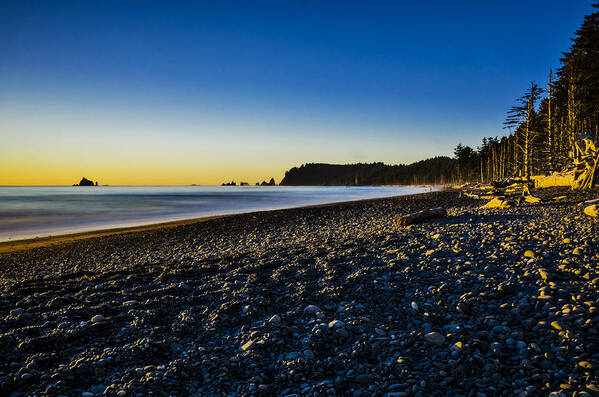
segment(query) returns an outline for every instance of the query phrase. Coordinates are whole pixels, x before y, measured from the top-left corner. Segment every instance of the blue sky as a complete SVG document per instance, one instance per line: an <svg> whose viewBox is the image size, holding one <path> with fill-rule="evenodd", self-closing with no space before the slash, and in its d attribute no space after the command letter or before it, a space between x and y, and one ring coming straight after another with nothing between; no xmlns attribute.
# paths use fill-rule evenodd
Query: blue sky
<svg viewBox="0 0 599 397"><path fill-rule="evenodd" d="M590 1L546 1L378 2L256 1L252 2L18 1L4 6L0 18L0 137L5 144L0 162L0 184L21 183L64 183L83 172L109 176L109 183L218 183L223 180L281 178L285 169L306 162L370 162L405 163L436 155L450 155L458 141L476 146L482 137L501 135L505 113L532 80L545 85L549 68L558 68L560 53L568 48L571 35L591 8ZM46 174L25 177L41 167Z"/></svg>

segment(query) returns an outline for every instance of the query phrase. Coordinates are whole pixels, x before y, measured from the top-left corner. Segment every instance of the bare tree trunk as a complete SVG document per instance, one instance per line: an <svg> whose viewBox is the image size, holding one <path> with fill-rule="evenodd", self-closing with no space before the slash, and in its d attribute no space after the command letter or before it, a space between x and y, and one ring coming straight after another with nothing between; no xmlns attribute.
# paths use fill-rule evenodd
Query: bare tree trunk
<svg viewBox="0 0 599 397"><path fill-rule="evenodd" d="M531 102L529 99L528 104L525 132L524 143L524 160L523 158L524 166L524 175L527 180L529 176L529 137L530 133L529 130L530 126L531 106Z"/></svg>
<svg viewBox="0 0 599 397"><path fill-rule="evenodd" d="M513 172L514 176L517 176L517 172L519 171L518 156L517 157L518 137L518 130L514 133L513 152Z"/></svg>
<svg viewBox="0 0 599 397"><path fill-rule="evenodd" d="M576 137L575 134L576 114L575 113L575 100L574 96L575 92L575 86L573 80L573 76L572 65L570 68L570 74L568 84L568 94L567 107L568 123L568 127L569 147L573 148Z"/></svg>
<svg viewBox="0 0 599 397"><path fill-rule="evenodd" d="M552 125L552 70L550 69L549 77L548 90L548 126L549 158L549 169L552 170L554 169L554 145Z"/></svg>
<svg viewBox="0 0 599 397"><path fill-rule="evenodd" d="M480 182L482 183L484 182L483 177L483 159L481 155L480 158Z"/></svg>
<svg viewBox="0 0 599 397"><path fill-rule="evenodd" d="M499 179L499 156L496 148L493 149L494 167L494 177L495 179Z"/></svg>
<svg viewBox="0 0 599 397"><path fill-rule="evenodd" d="M500 179L504 179L505 177L505 145L503 144L501 145L500 158L500 163L499 167Z"/></svg>

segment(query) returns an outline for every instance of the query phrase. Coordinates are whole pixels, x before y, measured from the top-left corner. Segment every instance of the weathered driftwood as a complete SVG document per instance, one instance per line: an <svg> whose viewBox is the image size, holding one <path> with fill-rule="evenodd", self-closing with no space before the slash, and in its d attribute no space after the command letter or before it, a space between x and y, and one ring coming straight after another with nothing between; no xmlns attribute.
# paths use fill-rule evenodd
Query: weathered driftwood
<svg viewBox="0 0 599 397"><path fill-rule="evenodd" d="M537 197L531 195L530 191L527 185L525 185L523 189L522 195L524 200L525 201L529 203L533 204L541 202L541 199Z"/></svg>
<svg viewBox="0 0 599 397"><path fill-rule="evenodd" d="M534 183L535 188L542 188L557 187L561 186L566 187L571 187L573 182L573 175L571 171L564 172L562 171L555 171L548 175L540 175L532 176L531 178Z"/></svg>
<svg viewBox="0 0 599 397"><path fill-rule="evenodd" d="M502 197L496 197L491 200L486 204L481 207L481 208L485 209L498 208L509 208L514 206L517 204L513 201Z"/></svg>
<svg viewBox="0 0 599 397"><path fill-rule="evenodd" d="M508 186L504 191L504 195L508 197L521 196L530 195L529 185L528 182L521 182L517 183L514 183Z"/></svg>
<svg viewBox="0 0 599 397"><path fill-rule="evenodd" d="M436 218L440 218L446 216L446 210L441 207L436 208L428 209L419 212L410 214L403 216L397 221L400 226L407 226L425 221L426 220Z"/></svg>
<svg viewBox="0 0 599 397"><path fill-rule="evenodd" d="M586 190L599 183L599 142L594 139L590 136L582 133L575 142L574 146L569 155L572 160L571 164L561 170L553 171L548 175L543 175L531 176L536 188L545 188L557 186L570 186L572 190Z"/></svg>
<svg viewBox="0 0 599 397"><path fill-rule="evenodd" d="M597 170L599 163L599 143L590 136L588 135L581 135L575 144L571 154L574 164L572 190L583 190L590 189L596 181Z"/></svg>

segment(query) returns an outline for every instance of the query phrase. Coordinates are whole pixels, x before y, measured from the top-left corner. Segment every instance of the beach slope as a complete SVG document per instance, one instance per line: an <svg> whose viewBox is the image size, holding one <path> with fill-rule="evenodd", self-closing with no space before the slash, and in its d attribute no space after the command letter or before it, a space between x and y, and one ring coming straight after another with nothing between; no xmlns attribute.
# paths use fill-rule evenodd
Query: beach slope
<svg viewBox="0 0 599 397"><path fill-rule="evenodd" d="M13 250L0 254L0 395L77 395L81 396L190 395L348 395L352 396L465 395L546 395L553 391L599 393L599 223L583 214L580 202L598 196L597 191L586 194L550 189L534 193L544 201L505 209L478 209L484 203L452 191L313 207L237 215L152 229L74 239L35 248ZM396 224L399 216L435 206L447 208L448 216L406 228ZM565 194L563 201L551 199Z"/></svg>

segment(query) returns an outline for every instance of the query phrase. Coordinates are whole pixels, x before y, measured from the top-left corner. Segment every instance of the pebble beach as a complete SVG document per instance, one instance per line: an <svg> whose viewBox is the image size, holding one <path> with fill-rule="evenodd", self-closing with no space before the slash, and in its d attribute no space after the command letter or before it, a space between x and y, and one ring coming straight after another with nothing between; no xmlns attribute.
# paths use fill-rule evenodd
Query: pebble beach
<svg viewBox="0 0 599 397"><path fill-rule="evenodd" d="M598 188L584 194L553 188L533 192L542 202L497 209L480 209L485 201L463 196L459 191L450 190L417 195L228 216L195 223L95 237L0 253L0 395L13 396L354 396L599 396L599 221L584 215L581 202L599 197ZM436 207L448 209L445 217L406 227L397 225L400 216Z"/></svg>

